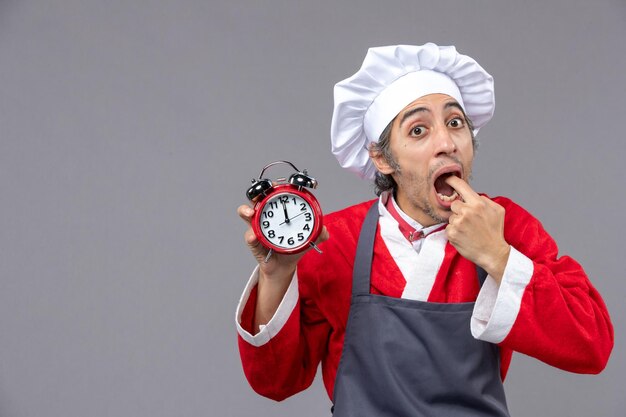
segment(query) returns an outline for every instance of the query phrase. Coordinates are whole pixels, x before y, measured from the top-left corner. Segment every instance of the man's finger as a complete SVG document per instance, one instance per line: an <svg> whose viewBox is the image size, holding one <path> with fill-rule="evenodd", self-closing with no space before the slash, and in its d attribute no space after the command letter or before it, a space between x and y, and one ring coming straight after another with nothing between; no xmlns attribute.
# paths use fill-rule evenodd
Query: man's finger
<svg viewBox="0 0 626 417"><path fill-rule="evenodd" d="M249 224L250 224L252 217L254 214L254 209L253 209L247 205L242 205L238 207L237 212L240 217L241 218Z"/></svg>
<svg viewBox="0 0 626 417"><path fill-rule="evenodd" d="M453 201L450 207L451 210L453 214L453 216L460 213L460 211L464 204L463 202L459 200L454 200L456 201Z"/></svg>
<svg viewBox="0 0 626 417"><path fill-rule="evenodd" d="M327 226L323 226L322 230L318 238L315 243L318 244L319 244L329 239L329 233L326 227Z"/></svg>
<svg viewBox="0 0 626 417"><path fill-rule="evenodd" d="M259 242L255 234L251 228L248 228L244 234L244 238L246 243L252 248L258 246Z"/></svg>
<svg viewBox="0 0 626 417"><path fill-rule="evenodd" d="M479 194L475 192L467 182L460 178L455 176L450 176L444 181L453 188L461 197L463 201L467 202L481 198Z"/></svg>

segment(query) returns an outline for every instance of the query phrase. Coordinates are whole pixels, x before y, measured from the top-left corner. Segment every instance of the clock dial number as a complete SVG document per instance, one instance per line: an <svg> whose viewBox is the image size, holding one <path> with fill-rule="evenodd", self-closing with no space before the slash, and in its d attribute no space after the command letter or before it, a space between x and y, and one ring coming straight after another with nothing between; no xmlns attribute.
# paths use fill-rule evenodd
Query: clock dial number
<svg viewBox="0 0 626 417"><path fill-rule="evenodd" d="M274 245L282 248L289 249L300 247L311 235L315 221L313 215L313 209L308 202L298 195L288 194L280 194L275 196L264 205L260 219L261 223L261 231L268 240Z"/></svg>

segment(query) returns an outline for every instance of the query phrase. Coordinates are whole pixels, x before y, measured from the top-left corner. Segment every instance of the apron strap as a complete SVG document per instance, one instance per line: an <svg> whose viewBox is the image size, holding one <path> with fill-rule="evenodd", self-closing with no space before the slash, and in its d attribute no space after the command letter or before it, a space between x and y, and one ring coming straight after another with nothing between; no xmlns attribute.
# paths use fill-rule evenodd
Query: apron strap
<svg viewBox="0 0 626 417"><path fill-rule="evenodd" d="M373 250L379 215L378 204L377 200L369 209L362 226L359 237L353 270L353 282L352 293L353 297L359 294L370 294L370 276L373 254Z"/></svg>
<svg viewBox="0 0 626 417"><path fill-rule="evenodd" d="M477 278L478 276L479 286L481 289L488 274L483 268L477 265L476 264Z"/></svg>

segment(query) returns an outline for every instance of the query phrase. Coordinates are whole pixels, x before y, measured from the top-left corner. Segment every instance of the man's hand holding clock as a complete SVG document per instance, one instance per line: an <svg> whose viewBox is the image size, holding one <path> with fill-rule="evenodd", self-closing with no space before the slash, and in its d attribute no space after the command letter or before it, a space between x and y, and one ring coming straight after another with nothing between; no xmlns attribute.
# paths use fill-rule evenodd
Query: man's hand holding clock
<svg viewBox="0 0 626 417"><path fill-rule="evenodd" d="M259 332L259 325L265 324L272 318L291 282L299 259L310 249L294 254L283 254L275 253L266 261L269 250L259 242L251 226L251 222L255 212L249 205L243 205L238 208L238 214L249 226L244 234L244 238L251 252L259 264L259 276L254 325L255 330ZM327 229L324 225L320 234L315 243L318 244L327 240L329 236Z"/></svg>
<svg viewBox="0 0 626 417"><path fill-rule="evenodd" d="M300 172L288 161L277 161L263 168L258 180L254 180L246 194L251 201L255 203L254 208L244 204L238 208L238 214L249 226L244 235L246 243L259 265L258 275L257 299L254 322L254 329L259 332L259 326L267 323L272 318L291 283L299 260L311 247L319 251L316 245L328 239L328 232L322 223L322 214L319 204L313 195L304 188L315 188L317 184L316 180L308 176L306 171ZM287 183L276 183L262 177L266 168L279 163L285 163L291 165L298 172L290 177Z"/></svg>

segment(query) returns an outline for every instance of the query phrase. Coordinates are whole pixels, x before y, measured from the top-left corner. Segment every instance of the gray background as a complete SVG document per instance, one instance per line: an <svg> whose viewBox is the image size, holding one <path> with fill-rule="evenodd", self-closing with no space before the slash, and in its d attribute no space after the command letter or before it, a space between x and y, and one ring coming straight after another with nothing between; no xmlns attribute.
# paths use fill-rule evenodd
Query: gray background
<svg viewBox="0 0 626 417"><path fill-rule="evenodd" d="M515 355L506 387L513 416L624 416L626 360L626 319L623 246L625 200L623 187L626 121L626 8L624 0L478 1L172 1L0 0L0 397L0 416L328 416L329 402L318 378L310 390L280 404L261 398L248 387L239 365L234 324L234 308L254 263L242 241L244 226L234 211L244 200L244 191L266 162L284 158L308 169L321 182L317 194L326 212L373 197L372 187L340 169L328 149L333 84L357 71L368 47L399 43L456 44L459 50L476 58L496 79L497 104L495 119L478 135L482 145L475 163L474 188L492 195L508 195L537 215L560 244L561 252L577 257L607 301L616 329L616 345L607 369L599 377L567 374L521 355Z"/></svg>

